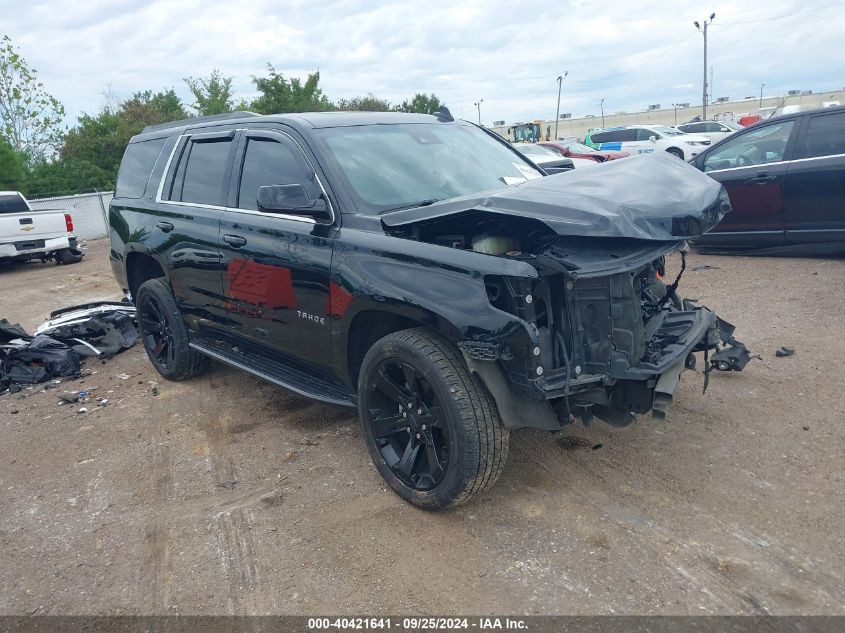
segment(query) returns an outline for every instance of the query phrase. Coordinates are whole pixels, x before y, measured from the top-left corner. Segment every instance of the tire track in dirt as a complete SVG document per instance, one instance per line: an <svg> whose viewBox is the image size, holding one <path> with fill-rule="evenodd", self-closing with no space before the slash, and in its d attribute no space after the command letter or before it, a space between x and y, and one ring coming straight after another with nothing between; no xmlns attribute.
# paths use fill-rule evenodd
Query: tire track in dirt
<svg viewBox="0 0 845 633"><path fill-rule="evenodd" d="M845 599L839 576L818 570L813 564L764 534L736 524L728 517L714 515L695 503L693 498L671 475L663 476L655 470L645 470L604 458L598 464L592 451L563 451L551 436L527 434L516 446L515 462L534 465L517 473L518 486L541 507L540 512L555 514L559 507L544 507L544 501L535 487L541 478L548 478L541 485L558 487L566 485L565 494L572 497L599 526L604 519L617 526L613 536L616 548L625 549L644 548L651 551L647 559L660 561L669 572L709 598L711 610L734 613L771 613L778 605L788 603L793 611L809 604L808 596L838 609ZM660 518L653 512L655 491L668 496L663 501L684 503L675 517Z"/></svg>
<svg viewBox="0 0 845 633"><path fill-rule="evenodd" d="M250 533L255 522L248 508L250 503L234 505L216 512L206 519L209 531L216 535L217 557L224 577L229 585L226 602L228 614L254 614L267 612L265 596L269 596L268 588L262 586L256 561L264 558ZM231 375L229 370L213 365L208 376L203 378L206 384L194 393L201 394L213 392L213 398L200 397L197 403L197 417L198 425L204 436L207 447L207 470L212 485L218 486L225 482L240 482L240 477L232 456L231 446L233 433L240 432L244 424L243 420L233 420L231 403L221 401L221 395L232 390L248 391L251 377L245 374ZM267 495L269 491L261 491L258 496L259 500Z"/></svg>
<svg viewBox="0 0 845 633"><path fill-rule="evenodd" d="M148 473L148 483L141 500L141 511L144 517L143 537L140 548L140 562L138 582L139 612L143 614L159 614L167 612L170 605L170 587L172 580L172 562L170 553L172 541L169 524L164 515L157 511L163 505L171 501L173 497L173 461L169 439L165 437L164 428L167 422L152 413L153 406L150 402L148 419L153 421L149 428L150 455L145 462Z"/></svg>

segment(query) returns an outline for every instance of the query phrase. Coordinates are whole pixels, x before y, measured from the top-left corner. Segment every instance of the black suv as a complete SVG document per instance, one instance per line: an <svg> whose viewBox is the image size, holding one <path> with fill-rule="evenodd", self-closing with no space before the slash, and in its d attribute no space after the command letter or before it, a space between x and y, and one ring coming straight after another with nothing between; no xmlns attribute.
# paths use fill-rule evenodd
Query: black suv
<svg viewBox="0 0 845 633"><path fill-rule="evenodd" d="M668 154L613 162L599 169L548 176L495 134L440 110L436 116L389 113L324 113L264 116L240 113L146 128L126 149L109 215L113 272L136 306L144 344L154 367L167 379L182 380L201 373L212 357L312 398L358 409L366 442L379 472L401 497L425 509L461 504L495 482L504 466L510 429L532 427L556 431L578 419L587 424L594 416L619 427L632 423L638 413L663 417L682 370L694 366L693 352L710 353L705 369L742 369L748 354L732 337L732 327L704 308L678 298L677 283L663 284L664 258L717 223L730 208L721 185Z"/></svg>

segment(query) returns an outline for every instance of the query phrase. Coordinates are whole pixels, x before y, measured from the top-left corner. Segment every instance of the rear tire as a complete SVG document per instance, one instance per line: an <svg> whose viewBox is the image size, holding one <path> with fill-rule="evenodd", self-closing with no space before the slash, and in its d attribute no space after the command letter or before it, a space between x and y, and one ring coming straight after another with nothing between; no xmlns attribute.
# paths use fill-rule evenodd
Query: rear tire
<svg viewBox="0 0 845 633"><path fill-rule="evenodd" d="M162 277L144 282L138 290L135 304L139 329L144 346L151 361L158 372L165 378L172 381L178 381L199 375L208 369L210 362L208 357L189 347L189 336L188 331L169 286Z"/></svg>
<svg viewBox="0 0 845 633"><path fill-rule="evenodd" d="M674 148L669 148L665 151L682 160L684 160L684 155L682 151L682 150L672 147Z"/></svg>
<svg viewBox="0 0 845 633"><path fill-rule="evenodd" d="M83 257L83 253L77 249L67 248L57 252L55 257L58 264L67 265L81 262Z"/></svg>
<svg viewBox="0 0 845 633"><path fill-rule="evenodd" d="M468 370L456 348L445 339L423 328L416 328L387 335L375 343L365 356L359 378L359 412L364 438L374 463L387 484L403 499L423 509L434 510L463 504L492 486L501 474L507 459L509 432L502 424L494 401L478 377Z"/></svg>

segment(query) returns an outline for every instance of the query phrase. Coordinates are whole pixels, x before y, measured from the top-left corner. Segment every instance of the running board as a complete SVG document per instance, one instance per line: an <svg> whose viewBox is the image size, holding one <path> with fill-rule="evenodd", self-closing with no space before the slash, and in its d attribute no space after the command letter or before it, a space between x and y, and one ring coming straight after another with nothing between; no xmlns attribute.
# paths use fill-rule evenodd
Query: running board
<svg viewBox="0 0 845 633"><path fill-rule="evenodd" d="M342 406L357 407L356 397L342 386L320 377L316 377L305 371L275 359L269 358L264 355L227 344L225 341L203 338L190 341L190 347L206 355L311 399Z"/></svg>

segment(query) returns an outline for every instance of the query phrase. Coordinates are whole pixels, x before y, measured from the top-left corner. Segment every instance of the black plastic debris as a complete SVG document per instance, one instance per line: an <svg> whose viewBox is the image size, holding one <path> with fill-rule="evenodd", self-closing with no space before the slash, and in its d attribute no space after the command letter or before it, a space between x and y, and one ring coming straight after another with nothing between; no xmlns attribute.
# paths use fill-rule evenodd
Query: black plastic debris
<svg viewBox="0 0 845 633"><path fill-rule="evenodd" d="M0 352L0 389L8 388L13 392L19 391L18 386L41 383L56 378L79 376L80 370L80 355L68 346L46 335L39 335L35 337L27 337L29 340L25 346L5 347Z"/></svg>
<svg viewBox="0 0 845 633"><path fill-rule="evenodd" d="M18 324L11 324L5 319L0 319L0 395L7 389L12 393L20 391L23 385L37 384L60 378L72 378L80 375L82 357L90 356L108 358L135 344L139 337L135 321L135 308L127 302L96 302L67 308L51 312L51 320L38 327L35 336L31 336Z"/></svg>
<svg viewBox="0 0 845 633"><path fill-rule="evenodd" d="M133 346L139 337L135 322L135 309L131 304L124 302L97 302L61 309L51 313L51 319L37 328L36 334L47 334L70 345L82 356L95 356L108 359L123 350Z"/></svg>
<svg viewBox="0 0 845 633"><path fill-rule="evenodd" d="M775 352L776 357L786 357L791 356L795 353L795 349L789 347L783 346Z"/></svg>

